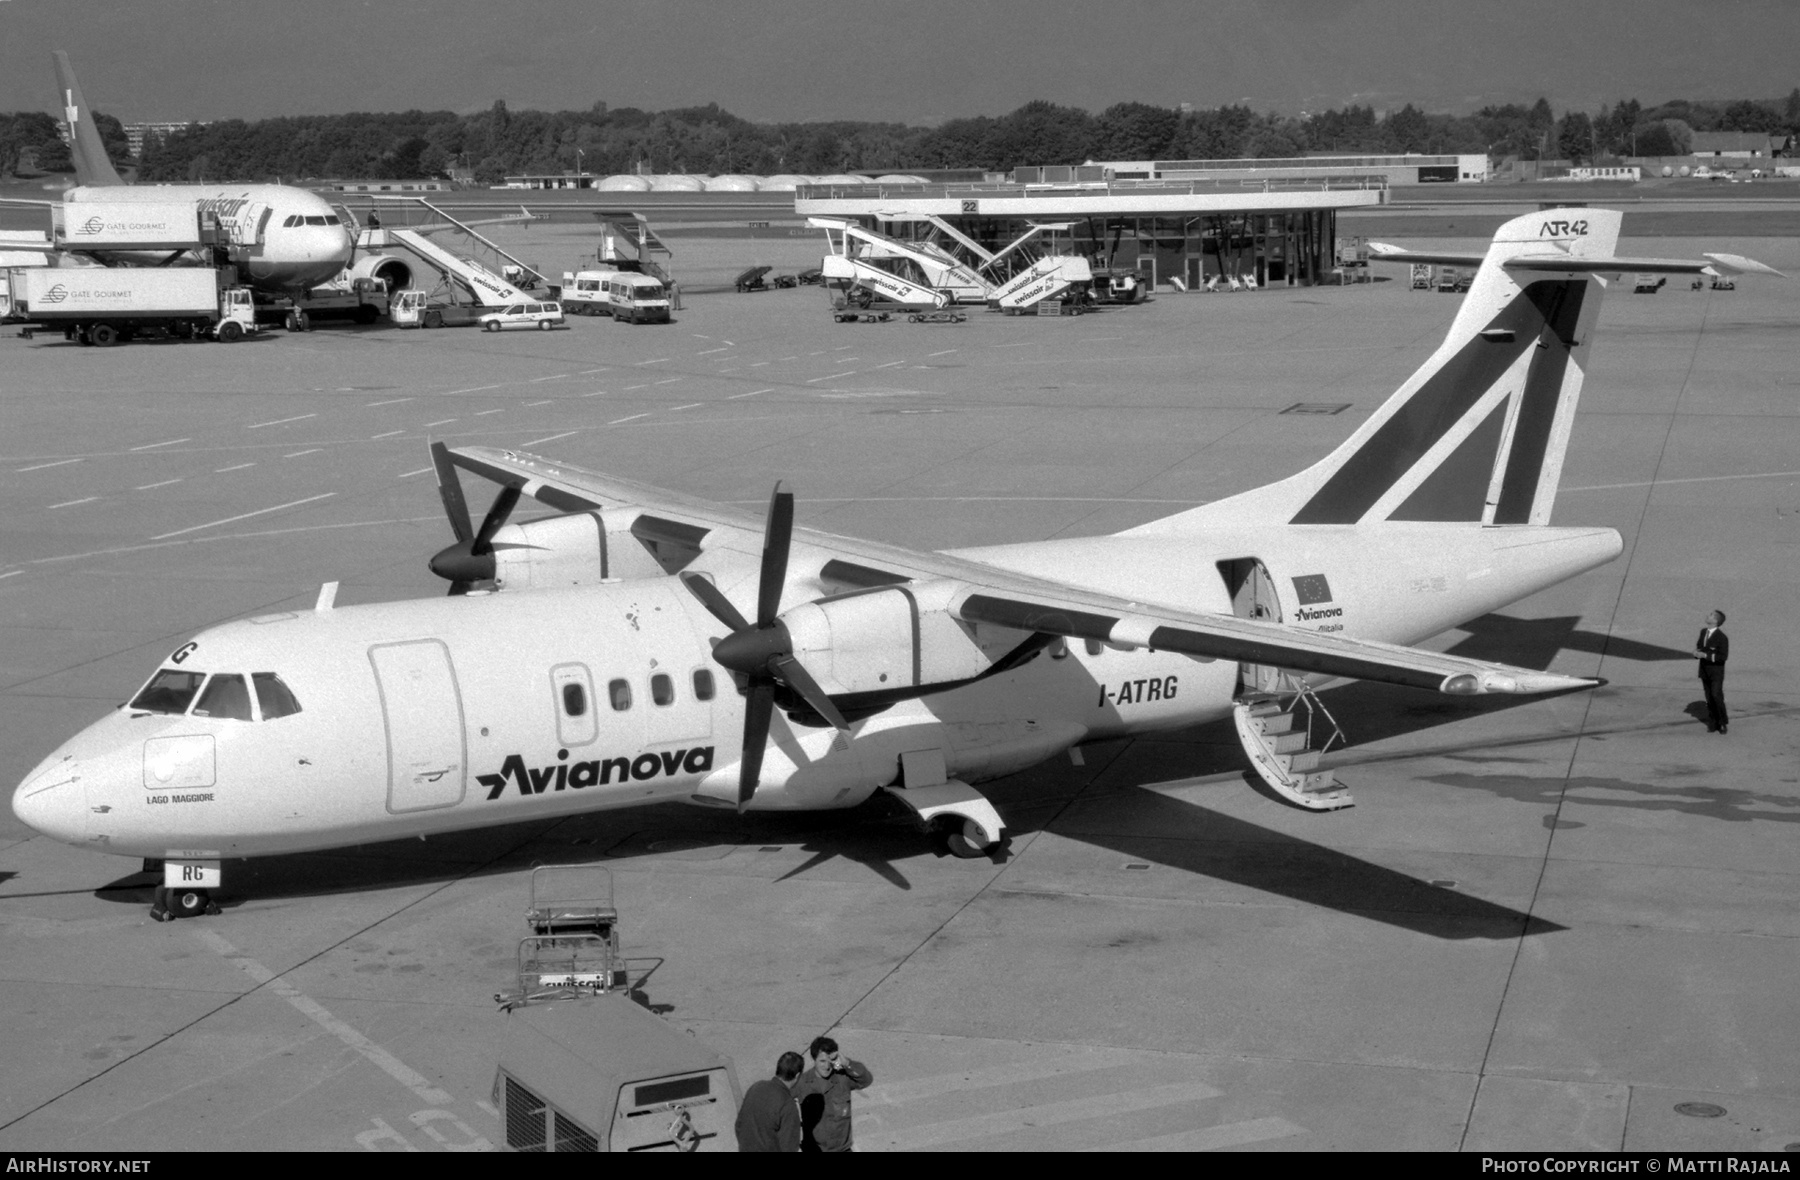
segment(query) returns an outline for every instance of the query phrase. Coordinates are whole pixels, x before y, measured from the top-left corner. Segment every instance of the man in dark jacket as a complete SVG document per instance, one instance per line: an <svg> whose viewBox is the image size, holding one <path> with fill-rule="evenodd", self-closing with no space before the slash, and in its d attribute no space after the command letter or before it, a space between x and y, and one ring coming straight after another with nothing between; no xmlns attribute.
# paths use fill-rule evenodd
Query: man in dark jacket
<svg viewBox="0 0 1800 1180"><path fill-rule="evenodd" d="M799 1054L788 1050L778 1060L774 1078L758 1081L747 1090L740 1106L736 1123L736 1131L740 1152L795 1152L800 1150L801 1136L800 1117L792 1087L806 1065Z"/></svg>
<svg viewBox="0 0 1800 1180"><path fill-rule="evenodd" d="M1722 611L1714 610L1707 615L1706 623L1696 642L1695 654L1699 661L1698 672L1702 685L1709 718L1708 726L1710 731L1723 734L1728 732L1728 721L1722 688L1725 668L1729 655L1729 641L1722 629L1726 617Z"/></svg>
<svg viewBox="0 0 1800 1180"><path fill-rule="evenodd" d="M820 1036L813 1041L809 1049L814 1065L797 1083L794 1091L800 1106L803 1135L802 1151L845 1152L853 1150L851 1115L851 1093L872 1084L872 1073L861 1063L844 1057L832 1037Z"/></svg>

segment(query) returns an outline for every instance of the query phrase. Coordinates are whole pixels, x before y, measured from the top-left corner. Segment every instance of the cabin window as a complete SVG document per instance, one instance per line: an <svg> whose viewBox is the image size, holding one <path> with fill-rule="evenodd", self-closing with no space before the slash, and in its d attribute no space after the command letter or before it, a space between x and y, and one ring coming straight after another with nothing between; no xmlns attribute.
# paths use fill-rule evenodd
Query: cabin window
<svg viewBox="0 0 1800 1180"><path fill-rule="evenodd" d="M1090 638L1085 641L1085 649L1088 655L1093 656L1097 656L1101 655L1104 649L1104 645L1102 641Z"/></svg>
<svg viewBox="0 0 1800 1180"><path fill-rule="evenodd" d="M211 677L193 710L195 716L246 721L253 720L248 686L242 674L216 674Z"/></svg>
<svg viewBox="0 0 1800 1180"><path fill-rule="evenodd" d="M608 685L609 695L612 707L616 711L625 711L630 708L632 702L630 685L627 680L621 678L611 680Z"/></svg>
<svg viewBox="0 0 1800 1180"><path fill-rule="evenodd" d="M659 706L666 706L673 703L675 695L672 678L665 673L657 673L652 675L650 682L653 702Z"/></svg>
<svg viewBox="0 0 1800 1180"><path fill-rule="evenodd" d="M151 680L129 704L130 709L153 713L170 714L185 714L205 677L203 673L173 669L160 669Z"/></svg>
<svg viewBox="0 0 1800 1180"><path fill-rule="evenodd" d="M693 689L696 699L702 701L709 701L713 699L714 693L714 680L713 675L709 669L696 669L692 676Z"/></svg>
<svg viewBox="0 0 1800 1180"><path fill-rule="evenodd" d="M584 686L578 683L565 683L562 688L562 699L565 712L569 717L581 717L587 713L587 698Z"/></svg>
<svg viewBox="0 0 1800 1180"><path fill-rule="evenodd" d="M301 708L295 696L275 672L260 672L251 675L263 721L273 720L301 712Z"/></svg>

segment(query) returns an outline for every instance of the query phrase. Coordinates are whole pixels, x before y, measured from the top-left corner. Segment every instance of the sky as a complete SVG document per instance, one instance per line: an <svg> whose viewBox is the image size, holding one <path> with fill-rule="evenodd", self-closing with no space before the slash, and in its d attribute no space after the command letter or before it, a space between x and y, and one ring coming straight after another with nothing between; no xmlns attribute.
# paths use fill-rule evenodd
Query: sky
<svg viewBox="0 0 1800 1180"><path fill-rule="evenodd" d="M1295 114L1353 103L1465 113L1491 103L1547 98L1559 112L1635 97L1649 105L1672 98L1781 97L1800 84L1800 0L910 0L45 0L0 0L0 110L57 109L50 51L67 49L90 103L129 122L419 109L473 112L502 99L513 108L585 109L597 102L653 110L712 102L755 121L850 119L932 124L957 116L1004 113L1036 98L1098 111L1120 100L1208 107L1232 102Z"/></svg>

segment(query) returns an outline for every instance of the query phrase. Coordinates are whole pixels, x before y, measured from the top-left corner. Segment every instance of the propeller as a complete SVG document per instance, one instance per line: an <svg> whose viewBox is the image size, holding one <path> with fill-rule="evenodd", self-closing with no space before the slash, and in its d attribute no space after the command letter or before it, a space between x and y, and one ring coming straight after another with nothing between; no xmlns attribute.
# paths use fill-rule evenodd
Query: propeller
<svg viewBox="0 0 1800 1180"><path fill-rule="evenodd" d="M474 583L495 577L492 538L506 522L521 496L521 487L509 484L503 487L490 508L479 529L475 528L458 478L447 448L442 442L432 442L431 452L441 498L456 541L433 556L428 564L432 572L451 581L450 595L465 595Z"/></svg>
<svg viewBox="0 0 1800 1180"><path fill-rule="evenodd" d="M767 514L759 580L755 624L748 621L715 585L699 573L681 573L681 581L730 632L714 646L714 661L747 680L745 727L738 794L740 812L755 794L772 719L775 687L779 683L797 694L820 716L840 731L849 731L848 723L830 698L794 655L792 639L778 615L791 544L794 498L776 483Z"/></svg>

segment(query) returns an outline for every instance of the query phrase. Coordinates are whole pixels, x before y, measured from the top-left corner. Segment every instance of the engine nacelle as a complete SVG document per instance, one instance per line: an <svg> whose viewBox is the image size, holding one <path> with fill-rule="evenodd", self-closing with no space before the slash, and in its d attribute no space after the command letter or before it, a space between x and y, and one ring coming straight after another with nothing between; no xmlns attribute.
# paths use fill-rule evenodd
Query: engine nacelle
<svg viewBox="0 0 1800 1180"><path fill-rule="evenodd" d="M629 580L665 576L668 570L630 528L639 513L635 510L592 510L509 524L497 531L492 539L496 588L503 590L561 588L596 584L610 580Z"/></svg>
<svg viewBox="0 0 1800 1180"><path fill-rule="evenodd" d="M371 253L356 259L348 269L350 279L365 278L381 282L390 294L410 288L413 278L413 265L399 256L376 253Z"/></svg>
<svg viewBox="0 0 1800 1180"><path fill-rule="evenodd" d="M962 587L953 582L929 582L857 591L796 606L780 616L792 640L794 653L829 694L881 691L964 680L980 675L1027 636L1010 630L971 627L948 612L949 599Z"/></svg>

